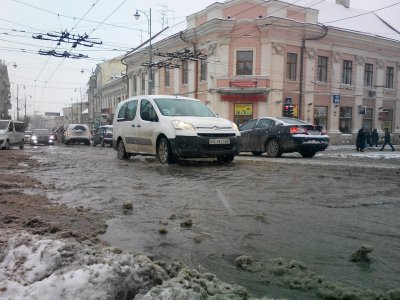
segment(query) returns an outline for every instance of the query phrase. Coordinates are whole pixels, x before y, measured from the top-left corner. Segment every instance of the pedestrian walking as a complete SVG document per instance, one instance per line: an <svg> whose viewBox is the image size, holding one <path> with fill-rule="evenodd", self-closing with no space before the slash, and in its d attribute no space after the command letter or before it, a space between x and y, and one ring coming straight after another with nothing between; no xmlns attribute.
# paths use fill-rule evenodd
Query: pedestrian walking
<svg viewBox="0 0 400 300"><path fill-rule="evenodd" d="M366 146L365 132L363 128L360 128L357 134L356 143L356 148L357 152L364 152L365 144Z"/></svg>
<svg viewBox="0 0 400 300"><path fill-rule="evenodd" d="M371 134L371 141L372 145L370 146L374 146L375 144L375 147L378 147L379 137L377 130L378 129L374 129Z"/></svg>
<svg viewBox="0 0 400 300"><path fill-rule="evenodd" d="M391 142L391 136L388 128L385 128L384 142L380 150L380 152L381 150L382 152L386 145L387 144L391 147L392 151L396 151L395 150Z"/></svg>

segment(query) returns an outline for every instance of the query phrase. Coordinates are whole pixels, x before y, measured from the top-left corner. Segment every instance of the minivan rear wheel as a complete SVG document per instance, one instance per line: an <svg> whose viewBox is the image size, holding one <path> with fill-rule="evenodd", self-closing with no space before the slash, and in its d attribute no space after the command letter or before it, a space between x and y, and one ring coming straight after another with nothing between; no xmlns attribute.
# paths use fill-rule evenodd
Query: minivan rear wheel
<svg viewBox="0 0 400 300"><path fill-rule="evenodd" d="M124 142L122 140L118 142L118 146L117 148L118 152L117 150L118 159L123 160L127 160L129 157L126 151L124 146Z"/></svg>
<svg viewBox="0 0 400 300"><path fill-rule="evenodd" d="M168 164L173 163L174 159L170 145L167 139L163 137L162 137L158 143L157 146L157 157L160 163L163 164Z"/></svg>

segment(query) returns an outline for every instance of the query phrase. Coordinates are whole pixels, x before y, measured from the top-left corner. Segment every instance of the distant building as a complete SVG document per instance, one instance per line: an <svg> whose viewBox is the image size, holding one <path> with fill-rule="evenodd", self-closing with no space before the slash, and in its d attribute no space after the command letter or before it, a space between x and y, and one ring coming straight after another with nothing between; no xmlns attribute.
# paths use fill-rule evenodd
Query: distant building
<svg viewBox="0 0 400 300"><path fill-rule="evenodd" d="M8 73L7 66L3 60L0 60L0 119L8 119L10 118L9 111L11 108L11 102L10 85Z"/></svg>
<svg viewBox="0 0 400 300"><path fill-rule="evenodd" d="M152 49L150 57L149 46L137 49L123 57L122 62L127 65L128 97L144 94L175 94L191 96L200 99L220 115L240 124L249 119L261 116L282 116L286 104L293 106L294 117L325 126L333 143L353 143L358 129L363 127L369 130L376 128L381 132L387 127L394 135L394 141L399 142L400 124L400 34L375 14L353 9L349 0L337 0L335 4L322 1L311 7L300 5L301 1L295 1L297 6L284 1L242 0L232 0L221 3L217 2L187 17L188 27L179 32L168 30L152 40ZM104 103L104 95L101 87L106 85L97 81L95 97L101 98L100 111L115 106L117 101ZM373 29L380 34L372 34Z"/></svg>

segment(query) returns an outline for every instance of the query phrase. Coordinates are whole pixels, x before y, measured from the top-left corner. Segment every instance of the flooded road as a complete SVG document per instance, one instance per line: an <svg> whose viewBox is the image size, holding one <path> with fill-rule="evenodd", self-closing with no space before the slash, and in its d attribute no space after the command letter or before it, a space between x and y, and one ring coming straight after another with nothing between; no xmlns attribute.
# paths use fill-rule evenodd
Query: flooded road
<svg viewBox="0 0 400 300"><path fill-rule="evenodd" d="M266 272L248 272L234 266L234 259L240 255L248 255L261 262L279 258L300 261L311 270L335 283L380 291L398 288L400 284L400 157L398 152L380 152L372 149L360 154L349 148L328 150L308 160L294 154L277 159L240 155L229 165L219 165L211 161L185 162L170 166L160 165L154 158L134 157L127 161L119 161L113 148L57 145L52 147L25 148L43 163L37 175L44 183L54 185L54 189L47 196L57 202L73 206L82 206L112 213L114 217L108 221L108 228L102 239L116 246L130 251L151 253L156 259L167 260L177 259L202 272L212 272L225 282L245 285L253 296L294 299L320 299L313 293L287 287L281 278ZM370 263L354 263L349 260L351 254L364 244L373 247ZM132 209L123 209L125 203L132 204ZM159 233L162 227L167 233Z"/></svg>

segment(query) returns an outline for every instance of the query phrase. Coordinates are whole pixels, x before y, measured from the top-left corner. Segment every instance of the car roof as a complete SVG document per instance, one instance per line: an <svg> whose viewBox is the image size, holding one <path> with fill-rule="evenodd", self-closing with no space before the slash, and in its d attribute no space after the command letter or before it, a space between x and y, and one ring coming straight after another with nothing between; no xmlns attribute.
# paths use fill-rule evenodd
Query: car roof
<svg viewBox="0 0 400 300"><path fill-rule="evenodd" d="M258 117L260 118L256 118L256 120L265 119L271 119L277 122L287 125L301 125L312 124L310 123L299 119L287 117Z"/></svg>

